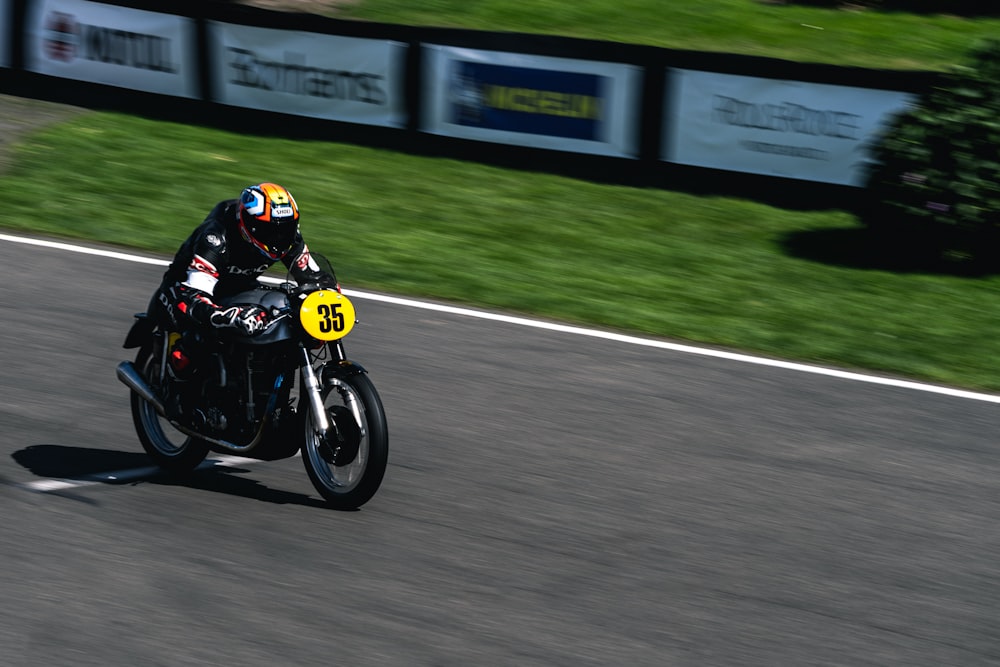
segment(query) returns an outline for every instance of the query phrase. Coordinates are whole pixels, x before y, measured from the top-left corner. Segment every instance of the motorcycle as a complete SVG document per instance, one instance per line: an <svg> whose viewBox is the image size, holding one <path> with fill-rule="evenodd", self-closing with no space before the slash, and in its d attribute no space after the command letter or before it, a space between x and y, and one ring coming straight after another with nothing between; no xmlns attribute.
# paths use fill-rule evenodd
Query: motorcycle
<svg viewBox="0 0 1000 667"><path fill-rule="evenodd" d="M252 337L226 328L207 336L192 330L181 333L153 313L138 313L123 347L138 350L135 362L123 361L117 366L117 377L129 388L134 426L144 450L162 468L177 473L189 472L202 463L210 451L269 461L292 457L299 452L312 485L333 509L356 509L372 498L382 482L388 460L388 427L381 399L363 366L347 358L342 340L355 325L355 306L338 290L286 282L273 286L260 282L254 288L217 301L222 306L257 304L272 315L266 328ZM181 366L196 349L193 375Z"/></svg>

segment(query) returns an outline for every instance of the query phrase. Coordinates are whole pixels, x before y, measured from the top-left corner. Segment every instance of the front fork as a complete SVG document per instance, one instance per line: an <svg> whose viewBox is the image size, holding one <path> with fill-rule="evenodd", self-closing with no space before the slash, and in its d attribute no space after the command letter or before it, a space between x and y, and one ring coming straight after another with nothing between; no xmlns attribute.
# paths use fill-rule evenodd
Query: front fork
<svg viewBox="0 0 1000 667"><path fill-rule="evenodd" d="M319 381L314 370L310 353L304 346L300 346L302 382L303 390L307 396L314 416L316 432L321 435L325 435L328 431L330 426L326 410L323 404Z"/></svg>
<svg viewBox="0 0 1000 667"><path fill-rule="evenodd" d="M347 359L343 346L339 340L328 347L332 359L324 365L322 378L317 377L309 351L304 347L300 347L302 362L303 389L307 394L313 412L316 416L316 432L324 437L330 427L341 428L339 424L330 424L327 411L323 403L320 387L329 386L341 393L350 412L363 438L367 431L362 407L357 399L355 392L345 390L346 384L344 380L348 376L367 373L361 365Z"/></svg>

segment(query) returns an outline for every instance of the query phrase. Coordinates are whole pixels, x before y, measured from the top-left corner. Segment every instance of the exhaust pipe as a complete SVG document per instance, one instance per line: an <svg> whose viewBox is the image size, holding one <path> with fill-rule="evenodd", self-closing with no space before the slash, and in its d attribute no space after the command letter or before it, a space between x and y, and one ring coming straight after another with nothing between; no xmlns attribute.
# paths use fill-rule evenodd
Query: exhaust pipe
<svg viewBox="0 0 1000 667"><path fill-rule="evenodd" d="M166 409L147 384L131 362L127 361L123 361L117 366L116 373L118 379L154 408L161 416L166 416Z"/></svg>
<svg viewBox="0 0 1000 667"><path fill-rule="evenodd" d="M262 441L268 419L264 418L254 438L247 445L240 445L203 434L189 427L169 418L162 403L155 395L131 362L123 361L117 366L116 373L118 379L154 408L159 415L167 419L171 425L186 435L200 439L209 443L238 454L246 454Z"/></svg>

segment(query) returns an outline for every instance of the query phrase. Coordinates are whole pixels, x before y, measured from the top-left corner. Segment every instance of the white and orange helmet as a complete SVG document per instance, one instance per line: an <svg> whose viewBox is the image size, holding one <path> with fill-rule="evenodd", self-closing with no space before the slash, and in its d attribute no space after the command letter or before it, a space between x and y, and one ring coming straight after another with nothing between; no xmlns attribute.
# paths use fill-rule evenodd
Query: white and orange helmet
<svg viewBox="0 0 1000 667"><path fill-rule="evenodd" d="M279 260L286 254L294 243L298 229L299 212L295 200L287 189L277 184L267 182L246 187L241 194L238 210L238 228L243 239L255 247L270 260Z"/></svg>

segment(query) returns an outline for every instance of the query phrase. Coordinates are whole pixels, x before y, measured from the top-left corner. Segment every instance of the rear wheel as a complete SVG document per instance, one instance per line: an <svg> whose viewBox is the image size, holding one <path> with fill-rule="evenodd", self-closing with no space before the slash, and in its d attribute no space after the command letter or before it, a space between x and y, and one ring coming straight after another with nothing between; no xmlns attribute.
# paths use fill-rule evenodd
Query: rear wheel
<svg viewBox="0 0 1000 667"><path fill-rule="evenodd" d="M387 466L388 450L388 428L381 400L374 386L366 375L360 374L347 377L322 390L323 403L331 426L330 430L338 432L325 438L317 434L314 417L310 409L305 420L305 434L302 458L308 475L314 486L332 508L344 510L356 509L372 498L380 486ZM350 460L344 461L343 451L349 451ZM335 448L338 441L342 446L339 455Z"/></svg>
<svg viewBox="0 0 1000 667"><path fill-rule="evenodd" d="M203 461L209 452L209 444L203 440L188 436L173 428L166 419L162 418L153 406L135 393L131 391L131 403L133 419L137 434L144 450L162 468L178 473L191 471ZM159 391L161 384L157 356L144 347L137 356L135 367L150 386L158 395L163 396L165 392Z"/></svg>

